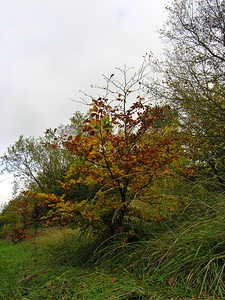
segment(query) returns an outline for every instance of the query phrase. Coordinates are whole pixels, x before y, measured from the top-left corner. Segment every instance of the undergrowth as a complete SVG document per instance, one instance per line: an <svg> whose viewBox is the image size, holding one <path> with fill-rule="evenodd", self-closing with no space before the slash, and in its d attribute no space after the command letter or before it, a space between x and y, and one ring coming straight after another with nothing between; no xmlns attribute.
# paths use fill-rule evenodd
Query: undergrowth
<svg viewBox="0 0 225 300"><path fill-rule="evenodd" d="M135 223L125 232L109 237L99 239L90 231L82 232L82 231L63 228L52 228L44 229L32 240L16 244L0 241L0 299L29 299L33 300L56 299L163 299L225 299L224 273L225 263L225 199L223 193L209 192L195 186L191 198L187 193L189 189L184 186L180 191L179 197L188 197L187 205L182 207L179 212L174 212L165 219L158 223L152 221Z"/></svg>

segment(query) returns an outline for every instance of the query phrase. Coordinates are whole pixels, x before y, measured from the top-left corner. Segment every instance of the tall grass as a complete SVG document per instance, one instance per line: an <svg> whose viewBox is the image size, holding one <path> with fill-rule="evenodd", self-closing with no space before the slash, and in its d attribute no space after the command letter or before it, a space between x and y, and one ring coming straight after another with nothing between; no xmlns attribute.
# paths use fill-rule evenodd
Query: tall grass
<svg viewBox="0 0 225 300"><path fill-rule="evenodd" d="M129 237L125 234L113 237L101 244L96 250L93 257L96 264L105 266L109 268L122 266L140 278L149 279L155 284L163 284L178 289L182 288L183 292L188 294L193 293L202 299L205 295L218 299L225 299L225 216L224 212L225 200L223 193L202 194L197 199L193 199L179 216L174 216L175 220L166 222L164 229L167 227L167 231L157 230L153 232L151 226L149 226L149 238L134 242L129 242Z"/></svg>
<svg viewBox="0 0 225 300"><path fill-rule="evenodd" d="M37 300L62 299L66 300L77 299L109 299L113 300L122 299L158 299L156 298L150 298L153 294L146 287L145 282L140 282L133 278L129 272L109 272L105 269L96 267L92 267L84 261L93 251L89 246L94 244L95 240L91 234L87 234L81 235L80 232L64 229L48 229L38 235L35 241L30 241L27 246L23 243L16 245L12 245L12 252L6 243L6 251L12 255L17 251L17 247L25 247L29 253L29 264L20 272L18 277L10 282L12 288L10 291L9 286L5 286L4 296L0 297L0 299L28 299ZM18 271L19 261L19 256L15 260L15 267L12 272ZM1 274L5 279L7 274L4 270Z"/></svg>
<svg viewBox="0 0 225 300"><path fill-rule="evenodd" d="M97 241L91 232L81 232L78 230L74 230L66 228L51 228L46 230L39 234L36 239L34 243L34 248L37 256L42 256L43 260L52 265L82 266L85 264L92 254L96 246Z"/></svg>
<svg viewBox="0 0 225 300"><path fill-rule="evenodd" d="M191 184L181 185L174 196L185 200L187 206L181 206L180 210L174 212L159 224L152 222L142 222L137 224L139 233L135 235L135 230L124 232L103 240L97 240L90 231L85 233L65 231L57 231L57 235L51 234L51 239L44 240L43 235L37 242L39 251L51 264L86 268L90 270L100 269L109 274L121 272L136 281L162 288L172 290L177 294L202 298L225 299L225 278L224 274L225 264L225 198L223 193L214 191L210 193L200 184ZM148 288L142 293L142 297L148 293ZM139 229L143 224L144 225L141 235Z"/></svg>
<svg viewBox="0 0 225 300"><path fill-rule="evenodd" d="M185 200L186 204L159 223L134 220L130 230L116 235L99 240L91 231L84 232L62 228L49 228L39 232L38 236L28 243L12 244L1 242L0 247L0 299L62 299L148 299L154 300L163 299L225 299L225 216L224 212L225 204L225 198L223 193L214 191L210 193L199 185L182 186L173 195Z"/></svg>

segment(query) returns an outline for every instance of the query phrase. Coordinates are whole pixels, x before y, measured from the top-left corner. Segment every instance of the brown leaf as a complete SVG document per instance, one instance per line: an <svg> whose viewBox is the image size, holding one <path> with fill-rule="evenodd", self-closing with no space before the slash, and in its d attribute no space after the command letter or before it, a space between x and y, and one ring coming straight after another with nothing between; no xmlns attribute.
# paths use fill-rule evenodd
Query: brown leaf
<svg viewBox="0 0 225 300"><path fill-rule="evenodd" d="M111 283L117 282L118 280L118 278L114 277L113 277L111 281Z"/></svg>
<svg viewBox="0 0 225 300"><path fill-rule="evenodd" d="M173 276L169 277L169 279L167 280L167 284L170 286L172 286L174 282L175 278Z"/></svg>

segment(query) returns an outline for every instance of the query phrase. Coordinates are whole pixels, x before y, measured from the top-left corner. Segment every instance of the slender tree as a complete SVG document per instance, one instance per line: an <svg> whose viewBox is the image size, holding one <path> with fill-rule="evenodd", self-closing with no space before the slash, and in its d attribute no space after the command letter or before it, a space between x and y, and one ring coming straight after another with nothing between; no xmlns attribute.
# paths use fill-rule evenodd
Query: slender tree
<svg viewBox="0 0 225 300"><path fill-rule="evenodd" d="M47 193L48 192L60 192L58 180L63 180L64 174L71 164L75 162L75 157L70 155L70 153L63 148L56 147L54 139L55 137L54 133L56 131L62 135L67 134L74 136L79 132L80 125L84 121L84 117L80 112L76 112L70 120L70 124L66 126L60 125L57 129L53 130L48 129L43 137L33 138L35 137L26 138L22 136L12 145L8 147L7 151L1 158L2 172L6 172L14 175L14 189L16 194L19 194L22 190L30 189Z"/></svg>
<svg viewBox="0 0 225 300"><path fill-rule="evenodd" d="M221 0L173 0L167 10L169 14L168 19L161 32L162 36L166 42L165 51L165 64L158 66L164 78L163 83L152 85L149 89L161 99L163 98L168 100L171 106L179 112L180 126L184 135L184 143L191 158L198 166L204 166L204 170L212 177L216 177L218 182L223 186L225 181L224 170L225 172L225 145L224 138L225 116L225 88L224 90L225 79L224 75L225 69L225 2Z"/></svg>

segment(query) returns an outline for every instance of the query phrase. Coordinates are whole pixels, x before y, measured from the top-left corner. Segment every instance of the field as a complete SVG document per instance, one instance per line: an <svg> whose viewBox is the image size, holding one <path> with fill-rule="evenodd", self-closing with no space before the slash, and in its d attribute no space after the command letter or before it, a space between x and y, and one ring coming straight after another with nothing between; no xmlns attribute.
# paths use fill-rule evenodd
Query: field
<svg viewBox="0 0 225 300"><path fill-rule="evenodd" d="M36 238L16 244L4 240L0 240L0 299L30 300L45 299L132 299L223 299L223 284L224 254L220 252L224 245L218 220L210 223L202 220L185 229L182 233L166 231L162 233L162 225L154 225L151 230L151 236L147 239L132 240L126 233L111 238L99 244L91 233L81 233L68 229L46 229L40 232ZM208 246L215 242L214 250ZM222 240L216 245L218 238Z"/></svg>
<svg viewBox="0 0 225 300"><path fill-rule="evenodd" d="M122 233L110 237L98 238L92 231L82 231L65 228L52 227L41 229L33 236L15 244L9 239L0 239L0 299L13 300L22 300L93 299L125 299L146 299L150 300L171 299L211 299L225 299L225 278L224 274L225 264L225 218L224 213L225 203L224 194L216 191L209 192L198 186L189 186L185 185L177 195L188 201L181 205L180 210L172 213L160 221L139 221L131 220L130 229Z"/></svg>
<svg viewBox="0 0 225 300"><path fill-rule="evenodd" d="M77 238L77 234L67 230L48 230L48 232L42 235L35 241L23 242L19 244L12 244L1 240L0 247L0 269L1 273L0 282L0 299L87 299L164 299L162 287L159 294L150 279L143 279L141 275L133 274L124 268L122 261L120 266L115 266L108 261L106 265L103 263L89 265L82 260L88 257L88 253L91 249L90 241L87 236L84 241L76 248L76 244L71 244L72 240ZM167 289L171 290L168 285Z"/></svg>

